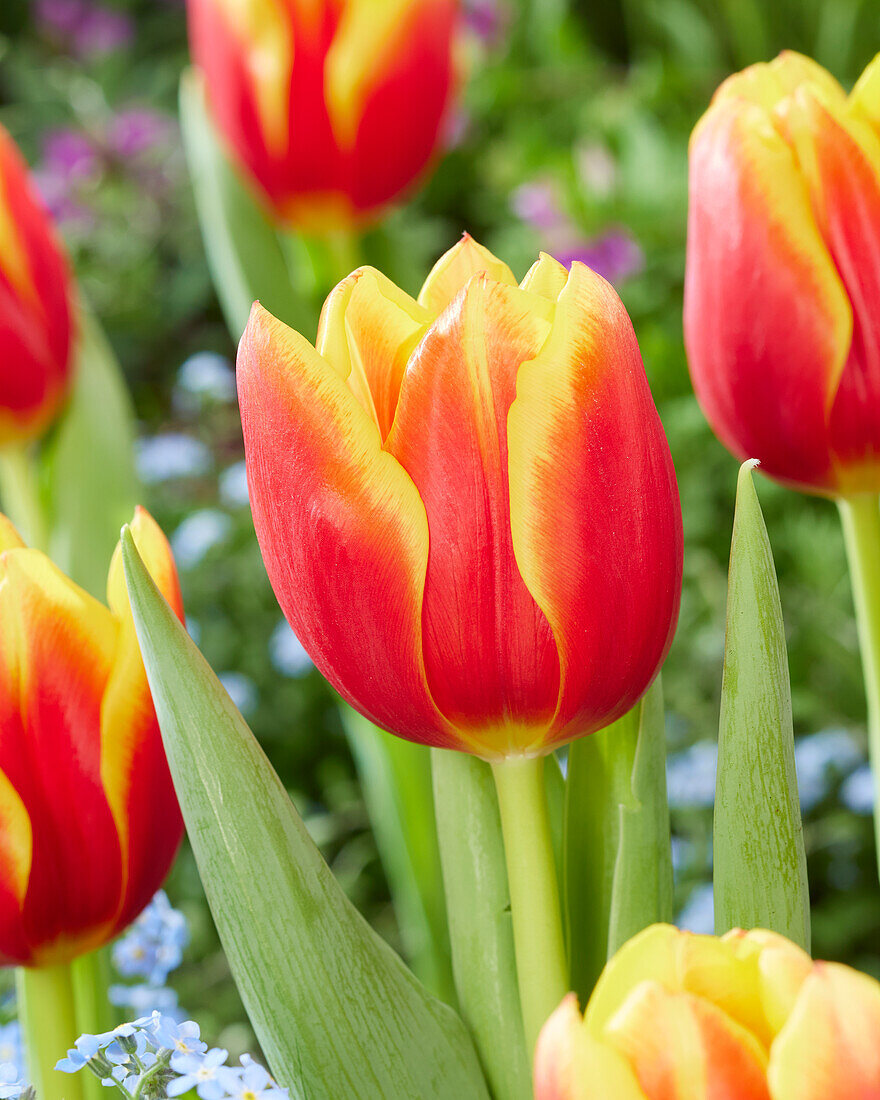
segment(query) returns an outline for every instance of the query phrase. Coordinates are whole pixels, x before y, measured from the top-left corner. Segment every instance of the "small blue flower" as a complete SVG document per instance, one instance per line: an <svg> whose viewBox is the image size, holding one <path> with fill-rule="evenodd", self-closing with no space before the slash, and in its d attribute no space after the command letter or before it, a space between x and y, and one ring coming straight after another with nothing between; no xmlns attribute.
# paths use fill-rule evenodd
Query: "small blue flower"
<svg viewBox="0 0 880 1100"><path fill-rule="evenodd" d="M245 461L242 460L224 470L219 476L218 481L219 495L222 503L229 507L246 507L249 503L249 496Z"/></svg>
<svg viewBox="0 0 880 1100"><path fill-rule="evenodd" d="M286 1100L289 1091L278 1086L265 1068L248 1058L240 1068L231 1067L217 1071L227 1094L233 1100Z"/></svg>
<svg viewBox="0 0 880 1100"><path fill-rule="evenodd" d="M173 1054L171 1060L171 1069L181 1075L167 1086L167 1096L174 1098L194 1088L201 1100L222 1100L226 1091L219 1075L219 1071L224 1065L228 1056L228 1050L213 1047L203 1057L186 1054Z"/></svg>
<svg viewBox="0 0 880 1100"><path fill-rule="evenodd" d="M273 632L269 642L270 659L277 672L290 677L299 677L311 670L314 666L308 654L287 622L283 619Z"/></svg>
<svg viewBox="0 0 880 1100"><path fill-rule="evenodd" d="M144 1014L154 1011L173 1018L177 1022L183 1022L185 1017L179 1008L177 992L166 986L155 986L148 984L138 984L130 986L116 984L109 987L108 995L112 1004L129 1009L134 1013Z"/></svg>
<svg viewBox="0 0 880 1100"><path fill-rule="evenodd" d="M160 1016L155 1024L153 1032L154 1041L158 1047L185 1054L204 1054L207 1050L207 1044L200 1039L200 1027L195 1021L185 1021L179 1024L171 1018L164 1016Z"/></svg>
<svg viewBox="0 0 880 1100"><path fill-rule="evenodd" d="M0 1065L11 1064L21 1070L24 1065L24 1058L20 1024L16 1019L7 1024L0 1026Z"/></svg>
<svg viewBox="0 0 880 1100"><path fill-rule="evenodd" d="M188 931L185 916L172 907L164 891L160 890L124 936L115 943L113 949L113 963L124 977L141 976L152 986L163 986L169 973L178 966L182 960L183 949L188 941Z"/></svg>
<svg viewBox="0 0 880 1100"><path fill-rule="evenodd" d="M205 508L192 513L183 520L171 536L171 546L178 565L184 568L190 568L200 563L211 549L223 542L232 531L232 520L229 515L215 508Z"/></svg>
<svg viewBox="0 0 880 1100"><path fill-rule="evenodd" d="M233 703L242 714L246 716L255 711L258 701L258 693L256 685L251 678L239 672L233 671L217 673L219 680L229 695Z"/></svg>
<svg viewBox="0 0 880 1100"><path fill-rule="evenodd" d="M714 804L717 760L717 743L702 740L683 751L669 757L667 764L667 784L669 806L676 808L710 807Z"/></svg>
<svg viewBox="0 0 880 1100"><path fill-rule="evenodd" d="M10 1061L0 1062L0 1100L16 1100L27 1086L21 1078L21 1074L18 1065Z"/></svg>
<svg viewBox="0 0 880 1100"><path fill-rule="evenodd" d="M712 934L714 930L714 898L713 887L711 883L706 883L696 887L692 892L684 908L680 913L676 922L680 929L701 934Z"/></svg>
<svg viewBox="0 0 880 1100"><path fill-rule="evenodd" d="M210 471L212 464L211 452L207 446L196 438L177 432L167 432L156 436L139 440L136 445L136 464L139 477L146 484L151 485L174 479L204 476Z"/></svg>
<svg viewBox="0 0 880 1100"><path fill-rule="evenodd" d="M196 408L200 402L205 400L225 403L235 400L236 394L235 376L230 362L225 356L209 351L201 351L190 356L181 366L178 373L174 396L175 402L187 409Z"/></svg>
<svg viewBox="0 0 880 1100"><path fill-rule="evenodd" d="M873 813L875 802L875 786L871 766L867 764L863 764L846 779L842 785L840 795L842 802L854 813L861 815L869 815Z"/></svg>

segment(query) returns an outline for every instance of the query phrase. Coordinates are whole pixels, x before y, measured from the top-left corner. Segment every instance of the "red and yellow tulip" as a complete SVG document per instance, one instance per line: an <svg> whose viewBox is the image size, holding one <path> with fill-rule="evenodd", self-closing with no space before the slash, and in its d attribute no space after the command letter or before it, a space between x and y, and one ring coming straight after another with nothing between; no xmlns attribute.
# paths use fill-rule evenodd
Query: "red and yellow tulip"
<svg viewBox="0 0 880 1100"><path fill-rule="evenodd" d="M803 56L786 52L771 63L754 65L724 82L692 135L690 151L690 198L684 319L686 344L695 390L706 415L721 440L740 458L759 458L764 472L791 486L823 494L841 495L880 490L880 322L875 305L880 289L880 59L874 59L848 97L827 71Z"/></svg>
<svg viewBox="0 0 880 1100"><path fill-rule="evenodd" d="M612 287L581 263L567 270L544 254L518 286L508 266L467 236L438 262L414 300L374 269L361 268L334 288L322 311L316 347L255 304L238 353L239 390L253 515L266 566L283 611L320 670L349 702L375 723L411 740L469 751L488 759L537 754L606 725L632 706L651 683L668 649L676 621L681 581L681 519L673 467L628 316Z"/></svg>
<svg viewBox="0 0 880 1100"><path fill-rule="evenodd" d="M45 210L32 189L25 164L7 132L0 125L0 447L37 436L51 423L68 391L72 369L72 286L68 265Z"/></svg>
<svg viewBox="0 0 880 1100"><path fill-rule="evenodd" d="M607 965L582 1018L575 995L570 993L545 1025L537 1046L535 1062L535 1100L832 1100L880 1100L880 982L839 964L815 962L791 941L768 931L732 932L721 938L689 934L667 925L654 925L628 942Z"/></svg>
<svg viewBox="0 0 880 1100"><path fill-rule="evenodd" d="M458 6L456 0L187 0L192 57L204 76L213 118L234 154L281 221L312 230L336 229L364 220L394 199L423 172L438 144L453 83L453 36Z"/></svg>
<svg viewBox="0 0 880 1100"><path fill-rule="evenodd" d="M182 835L182 824L139 651L118 549L110 566L106 607L68 579L41 552L25 547L7 519L0 519L0 965L45 966L65 962L110 940L139 914L166 875ZM131 526L138 548L159 587L180 616L182 610L175 566L168 543L148 513L138 508Z"/></svg>

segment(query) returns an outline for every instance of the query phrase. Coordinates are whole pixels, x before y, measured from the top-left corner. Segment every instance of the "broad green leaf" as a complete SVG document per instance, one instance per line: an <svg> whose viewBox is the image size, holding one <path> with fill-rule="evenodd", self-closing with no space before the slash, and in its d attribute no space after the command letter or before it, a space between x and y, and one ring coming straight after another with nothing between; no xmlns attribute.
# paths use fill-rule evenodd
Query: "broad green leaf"
<svg viewBox="0 0 880 1100"><path fill-rule="evenodd" d="M530 1061L526 1047L517 981L509 892L498 802L490 765L465 753L438 749L432 750L435 807L449 923L453 968L461 1012L472 1033L494 1100L527 1100L531 1096Z"/></svg>
<svg viewBox="0 0 880 1100"><path fill-rule="evenodd" d="M714 824L714 883L716 932L723 933L733 927L763 927L783 934L809 950L810 920L806 862L795 766L789 676L782 614L772 553L751 473L754 463L744 463L739 474L730 563Z"/></svg>
<svg viewBox="0 0 880 1100"><path fill-rule="evenodd" d="M309 305L295 291L285 256L270 218L227 157L207 111L201 77L193 69L182 75L180 89L180 115L183 142L193 187L196 207L209 267L230 333L236 342L244 330L253 301L259 299L268 311L310 338L314 336L315 318Z"/></svg>
<svg viewBox="0 0 880 1100"><path fill-rule="evenodd" d="M449 1004L455 1003L445 902L433 804L430 750L383 731L343 702L341 709L343 725L357 768L375 838L389 882L405 952L412 969L425 985Z"/></svg>
<svg viewBox="0 0 880 1100"><path fill-rule="evenodd" d="M174 781L208 901L241 996L274 1075L296 1098L341 1097L359 1100L487 1100L488 1093L470 1037L456 1013L427 992L388 945L379 938L344 895L315 846L270 763L223 688L158 591L138 555L130 530L123 530L123 558L136 627Z"/></svg>
<svg viewBox="0 0 880 1100"><path fill-rule="evenodd" d="M99 599L105 599L108 568L121 525L131 519L139 495L134 463L134 418L130 397L116 358L96 320L84 306L79 313L80 330L75 383L71 398L44 457L48 494L50 535L49 550L53 559L71 578Z"/></svg>
<svg viewBox="0 0 880 1100"><path fill-rule="evenodd" d="M569 749L566 788L564 858L565 905L570 947L572 982L582 1002L586 1002L608 958L627 939L652 922L671 920L673 903L669 823L666 793L664 720L662 687L659 677L640 703L615 723L600 732L573 742Z"/></svg>

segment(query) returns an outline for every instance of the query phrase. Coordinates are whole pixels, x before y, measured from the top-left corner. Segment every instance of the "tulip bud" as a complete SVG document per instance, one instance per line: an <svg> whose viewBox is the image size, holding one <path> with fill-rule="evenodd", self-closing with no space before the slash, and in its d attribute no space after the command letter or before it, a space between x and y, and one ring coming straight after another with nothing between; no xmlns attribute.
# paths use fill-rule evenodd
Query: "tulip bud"
<svg viewBox="0 0 880 1100"><path fill-rule="evenodd" d="M107 607L65 577L41 552L25 547L6 518L0 516L0 965L48 966L66 961L110 941L139 914L158 888L173 859L182 834L182 824L143 667L117 549L109 571ZM176 571L167 541L146 511L137 508L131 527L141 554L161 590L180 616L182 609Z"/></svg>
<svg viewBox="0 0 880 1100"><path fill-rule="evenodd" d="M467 236L438 262L415 301L372 268L358 270L331 292L320 319L317 348L255 305L239 349L238 376L251 502L263 557L281 607L315 664L350 703L377 724L413 741L470 751L487 759L546 753L559 744L603 727L629 709L650 685L668 649L676 620L681 582L681 519L673 467L628 316L612 287L581 263L567 270L543 255L519 286L507 266Z"/></svg>
<svg viewBox="0 0 880 1100"><path fill-rule="evenodd" d="M45 210L32 189L25 164L7 132L0 125L0 446L25 441L42 433L57 414L69 388L72 369L72 290L68 265Z"/></svg>
<svg viewBox="0 0 880 1100"><path fill-rule="evenodd" d="M438 143L453 83L453 34L458 10L454 0L233 0L188 0L190 42L194 61L203 74L212 115L233 154L281 221L317 232L363 221L395 198L422 173Z"/></svg>
<svg viewBox="0 0 880 1100"><path fill-rule="evenodd" d="M693 935L665 925L654 925L632 939L610 960L581 1019L573 994L567 997L546 1023L536 1046L535 1100L827 1100L831 1097L880 1097L880 983L847 967L813 961L796 945L772 932L735 930L721 938Z"/></svg>
<svg viewBox="0 0 880 1100"><path fill-rule="evenodd" d="M880 491L880 327L875 305L880 288L880 59L871 63L849 97L825 70L800 54L784 53L771 63L752 66L724 82L692 135L690 150L690 199L684 317L685 339L694 387L704 412L721 441L740 458L758 457L765 473L795 487L820 494L841 495Z"/></svg>

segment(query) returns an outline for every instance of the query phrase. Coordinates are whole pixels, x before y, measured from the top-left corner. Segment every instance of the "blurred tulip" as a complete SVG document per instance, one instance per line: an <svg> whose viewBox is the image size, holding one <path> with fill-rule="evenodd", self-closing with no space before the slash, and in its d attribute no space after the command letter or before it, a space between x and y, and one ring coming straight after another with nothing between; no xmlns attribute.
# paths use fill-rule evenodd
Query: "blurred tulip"
<svg viewBox="0 0 880 1100"><path fill-rule="evenodd" d="M582 1019L573 994L568 995L546 1024L537 1044L534 1075L536 1100L831 1100L878 1100L880 1096L880 983L842 965L815 962L789 940L768 931L732 931L723 937L699 936L656 924L626 943L607 965Z"/></svg>
<svg viewBox="0 0 880 1100"><path fill-rule="evenodd" d="M758 457L766 474L795 487L822 494L843 495L880 490L880 321L874 306L880 290L880 58L870 64L849 97L825 70L800 54L784 53L771 63L754 65L724 82L695 130L690 145L690 201L684 319L686 344L695 390L705 413L720 439L740 458Z"/></svg>
<svg viewBox="0 0 880 1100"><path fill-rule="evenodd" d="M150 900L169 868L181 838L182 824L135 635L118 549L110 566L107 608L66 578L40 551L25 548L9 521L0 515L0 964L42 967L65 962L109 941L133 920ZM182 610L176 571L168 544L150 515L138 508L131 526L140 551L162 591L180 616Z"/></svg>
<svg viewBox="0 0 880 1100"><path fill-rule="evenodd" d="M314 231L344 228L375 214L411 184L425 168L440 140L453 82L453 34L457 19L457 0L187 0L192 57L204 76L213 118L232 151L281 221Z"/></svg>
<svg viewBox="0 0 880 1100"><path fill-rule="evenodd" d="M7 132L0 125L0 447L32 438L42 432L57 414L70 386L72 367L72 285L68 265L48 217L29 180L26 166Z"/></svg>
<svg viewBox="0 0 880 1100"><path fill-rule="evenodd" d="M487 759L537 755L608 724L631 707L652 682L670 643L677 615L681 576L681 517L673 467L628 316L612 287L579 262L570 272L544 254L518 287L509 267L467 236L437 262L415 301L374 269L362 268L335 287L322 311L316 347L255 305L239 349L238 370L250 495L263 558L284 613L315 664L349 702L378 725L413 741L469 751Z"/></svg>

